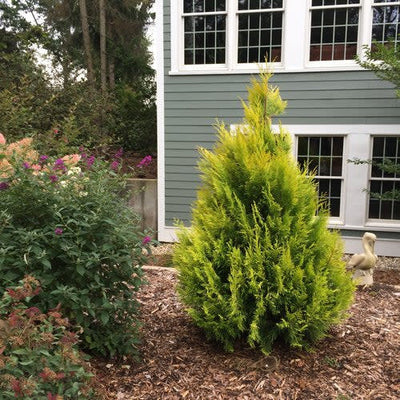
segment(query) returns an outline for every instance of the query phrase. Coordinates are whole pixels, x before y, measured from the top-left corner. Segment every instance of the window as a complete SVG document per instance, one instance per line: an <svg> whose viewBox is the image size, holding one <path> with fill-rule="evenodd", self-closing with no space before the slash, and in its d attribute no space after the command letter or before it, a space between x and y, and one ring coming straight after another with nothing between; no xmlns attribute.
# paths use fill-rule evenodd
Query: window
<svg viewBox="0 0 400 400"><path fill-rule="evenodd" d="M375 0L373 7L372 38L372 41L375 41L385 43L392 41L397 44L399 40L398 36L400 32L399 30L400 10L400 1L386 0Z"/></svg>
<svg viewBox="0 0 400 400"><path fill-rule="evenodd" d="M311 27L310 48L309 61L350 60L354 58L357 53L358 35L359 18L360 0L313 0L311 11Z"/></svg>
<svg viewBox="0 0 400 400"><path fill-rule="evenodd" d="M201 64L221 64L225 63L226 57L226 9L225 0L184 0L184 62L186 65Z"/></svg>
<svg viewBox="0 0 400 400"><path fill-rule="evenodd" d="M264 62L266 58L270 62L281 62L283 6L283 0L238 0L238 63L243 63Z"/></svg>
<svg viewBox="0 0 400 400"><path fill-rule="evenodd" d="M400 174L388 171L384 171L375 164L384 164L389 162L391 165L400 166L400 137L395 137L385 136L383 137L373 137L373 148L372 163L370 181L369 218L374 219L400 220L400 201L393 198L396 193L398 199L400 192Z"/></svg>
<svg viewBox="0 0 400 400"><path fill-rule="evenodd" d="M297 160L302 168L308 165L309 170L315 171L316 175L315 177L318 187L319 197L327 201L330 211L331 217L340 217L343 180L343 150L344 138L331 136L318 137L312 136L298 136Z"/></svg>
<svg viewBox="0 0 400 400"><path fill-rule="evenodd" d="M192 73L199 74L257 72L259 63L270 62L275 63L273 68L276 73L285 72L339 70L358 70L363 69L354 61L357 55L362 57L362 47L371 45L374 41L384 43L400 41L400 0L171 0L171 73Z"/></svg>

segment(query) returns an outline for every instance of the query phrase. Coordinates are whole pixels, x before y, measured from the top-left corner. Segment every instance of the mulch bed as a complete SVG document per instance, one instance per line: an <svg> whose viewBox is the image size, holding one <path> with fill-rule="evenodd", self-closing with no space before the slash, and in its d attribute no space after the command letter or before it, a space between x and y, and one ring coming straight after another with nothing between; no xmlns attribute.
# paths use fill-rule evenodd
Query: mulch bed
<svg viewBox="0 0 400 400"><path fill-rule="evenodd" d="M269 358L250 348L242 348L232 354L225 354L218 345L208 342L201 331L195 327L185 312L175 293L176 273L171 269L150 269L145 271L148 283L140 290L139 299L142 305L142 344L140 348L143 360L136 362L126 359L121 361L99 360L92 361L101 382L110 399L146 399L150 400L167 399L288 399L292 400L333 399L337 400L362 399L368 400L400 399L400 287L393 286L394 282L400 283L400 271L374 271L375 284L370 288L357 290L354 303L350 311L350 316L343 324L332 329L329 337L319 343L313 352L295 351L278 345Z"/></svg>

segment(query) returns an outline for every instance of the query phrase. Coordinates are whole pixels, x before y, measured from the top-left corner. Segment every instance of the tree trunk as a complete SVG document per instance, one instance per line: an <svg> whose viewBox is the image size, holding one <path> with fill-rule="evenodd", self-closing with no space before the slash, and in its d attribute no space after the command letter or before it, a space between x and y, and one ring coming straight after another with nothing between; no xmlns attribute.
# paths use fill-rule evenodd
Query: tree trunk
<svg viewBox="0 0 400 400"><path fill-rule="evenodd" d="M87 11L86 0L79 0L80 13L82 30L83 38L84 49L85 53L87 68L87 76L89 84L94 87L95 78L94 77L94 72L92 56L90 40L89 32L88 17Z"/></svg>
<svg viewBox="0 0 400 400"><path fill-rule="evenodd" d="M115 66L114 59L110 59L112 60L109 60L109 86L111 91L113 91L115 88Z"/></svg>
<svg viewBox="0 0 400 400"><path fill-rule="evenodd" d="M105 4L106 0L99 0L100 22L100 52L101 74L101 89L104 94L107 90L107 66L106 43L106 6Z"/></svg>

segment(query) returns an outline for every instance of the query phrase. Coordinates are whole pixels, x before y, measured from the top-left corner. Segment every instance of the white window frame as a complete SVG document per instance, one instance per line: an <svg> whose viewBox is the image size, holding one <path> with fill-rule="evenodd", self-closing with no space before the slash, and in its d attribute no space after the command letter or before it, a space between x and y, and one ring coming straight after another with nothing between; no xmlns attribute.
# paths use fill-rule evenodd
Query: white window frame
<svg viewBox="0 0 400 400"><path fill-rule="evenodd" d="M342 190L343 195L341 203L341 213L339 218L329 218L329 227L352 230L369 229L377 228L379 231L398 232L400 228L400 222L396 220L373 220L368 218L369 204L369 196L365 189L368 188L370 176L370 165L365 164L357 165L346 161L355 158L363 160L371 159L372 155L372 145L373 137L384 136L397 136L400 131L400 125L284 125L284 128L291 134L293 146L293 155L297 160L297 136L344 136L343 167L342 177L343 181Z"/></svg>
<svg viewBox="0 0 400 400"><path fill-rule="evenodd" d="M369 186L371 171L371 166L367 164L358 165L348 162L349 159L355 159L368 160L372 158L372 151L373 137L386 136L398 136L400 131L400 125L327 125L281 125L290 136L292 144L292 155L297 161L297 138L301 136L312 137L330 137L335 136L344 138L343 149L343 161L340 215L336 217L329 217L329 227L352 230L361 230L377 228L381 231L396 232L400 231L400 221L394 220L383 220L369 219L368 215L369 207L369 194L365 191ZM230 130L233 135L241 124L230 124ZM280 125L274 125L270 128L275 132L280 132Z"/></svg>
<svg viewBox="0 0 400 400"><path fill-rule="evenodd" d="M400 226L400 220L386 219L369 218L369 206L370 196L368 195L367 213L366 217L367 225L374 226L383 226L381 225L390 226ZM391 133L392 134L380 135L372 134L370 137L370 152L368 160L372 160L373 156L373 139L380 136L387 137L399 137L399 134ZM368 186L365 187L369 189L371 181L379 181L380 178L376 178L372 177L372 165L369 165L368 172ZM393 181L400 181L400 178L387 178L384 180Z"/></svg>
<svg viewBox="0 0 400 400"><path fill-rule="evenodd" d="M394 1L386 3L379 3L378 0L371 0L372 2L370 9L371 7L371 37L372 35L372 27L373 19L372 21L373 16L373 12L372 11L374 7L385 7L385 5L390 6L388 5L396 6L400 6L400 1ZM399 44L399 41L396 42Z"/></svg>
<svg viewBox="0 0 400 400"><path fill-rule="evenodd" d="M228 59L229 33L229 1L227 1L227 6L225 11L197 13L184 14L183 9L183 0L171 0L171 16L173 15L173 9L172 5L176 6L176 11L174 11L180 18L173 24L171 18L171 39L172 37L172 28L176 26L177 30L177 37L179 52L175 52L174 60L177 56L179 60L178 65L179 65L178 69L181 71L201 72L210 71L225 71ZM190 16L193 15L226 15L226 47L225 64L196 64L184 65L184 40L185 36L184 27L184 15ZM172 57L172 50L171 55Z"/></svg>
<svg viewBox="0 0 400 400"><path fill-rule="evenodd" d="M340 204L339 216L330 216L329 220L329 224L333 226L344 225L345 199L345 188L346 178L345 180L346 172L346 156L348 153L346 148L347 144L347 134L316 134L318 133L309 134L303 133L305 134L296 134L295 139L292 146L293 154L296 160L298 159L298 139L301 137L316 137L320 138L327 137L343 137L342 167L342 174L339 176L325 176L317 175L318 178L323 179L340 179L342 184L341 183Z"/></svg>
<svg viewBox="0 0 400 400"><path fill-rule="evenodd" d="M307 23L308 29L308 38L306 44L306 66L316 68L314 67L325 68L332 67L334 68L347 66L348 67L352 67L354 64L354 60L340 60L310 61L309 59L311 44L311 20L312 10L336 10L342 8L358 8L359 10L358 40L357 43L357 54L360 54L360 50L362 49L362 45L360 42L363 38L361 34L362 32L362 27L364 20L362 19L364 16L362 12L363 6L363 2L364 1L360 0L360 4L336 6L318 6L312 7L312 0L310 0L309 7L308 19Z"/></svg>
<svg viewBox="0 0 400 400"><path fill-rule="evenodd" d="M283 6L282 39L281 63L271 63L271 67L275 73L353 70L364 70L353 60L317 61L309 61L311 26L311 10L312 0L284 0ZM226 60L225 64L184 65L184 39L183 0L170 0L171 22L171 66L169 75L224 74L258 73L259 65L255 63L249 64L237 64L238 36L238 9L236 0L226 0L226 11L227 15L226 26ZM363 58L363 47L371 44L373 6L383 5L375 3L375 0L361 0L360 9L358 40L358 55Z"/></svg>

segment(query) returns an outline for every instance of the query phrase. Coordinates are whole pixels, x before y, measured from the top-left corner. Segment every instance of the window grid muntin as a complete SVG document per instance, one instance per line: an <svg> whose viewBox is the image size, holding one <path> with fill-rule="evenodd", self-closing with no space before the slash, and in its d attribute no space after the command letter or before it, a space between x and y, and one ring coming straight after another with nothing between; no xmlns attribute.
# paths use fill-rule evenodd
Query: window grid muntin
<svg viewBox="0 0 400 400"><path fill-rule="evenodd" d="M336 7L351 6L355 5L360 4L360 0L312 0L312 6L313 8L320 7L325 7L323 8L330 7Z"/></svg>
<svg viewBox="0 0 400 400"><path fill-rule="evenodd" d="M264 62L266 57L268 62L280 62L282 57L283 18L283 0L277 1L268 0L268 1L261 0L247 1L248 9L240 9L240 0L238 0L237 25L238 29L237 36L237 58L239 64L244 64L256 62ZM254 8L257 1L260 8ZM262 4L270 6L261 9Z"/></svg>
<svg viewBox="0 0 400 400"><path fill-rule="evenodd" d="M183 0L183 12L186 14L194 13L217 12L226 11L226 4L225 0Z"/></svg>
<svg viewBox="0 0 400 400"><path fill-rule="evenodd" d="M342 201L343 175L343 166L344 136L299 136L297 142L297 159L301 168L308 164L310 171L315 170L316 174L314 178L317 184L319 198L327 202L332 217L340 217ZM329 164L328 171L324 172L322 166L326 169L328 161ZM303 147L306 140L306 148ZM329 149L327 148L328 143Z"/></svg>
<svg viewBox="0 0 400 400"><path fill-rule="evenodd" d="M238 10L241 11L260 10L264 10L283 9L283 0L238 0Z"/></svg>
<svg viewBox="0 0 400 400"><path fill-rule="evenodd" d="M226 23L227 21L226 2L222 0L184 0L184 11L183 17L184 37L183 41L184 47L184 65L213 65L226 63ZM206 5L212 3L215 7L209 11L203 11L211 8ZM189 9L189 4L193 5Z"/></svg>
<svg viewBox="0 0 400 400"><path fill-rule="evenodd" d="M339 4L340 0L333 1L321 0L319 1L314 1L310 10L311 14L310 33L309 46L310 44L309 57L310 62L323 61L352 60L357 53L359 35L360 9L360 5L359 0L348 0L346 4ZM350 21L352 11L354 13L355 21ZM345 19L342 18L345 13ZM314 4L319 4L317 7Z"/></svg>
<svg viewBox="0 0 400 400"><path fill-rule="evenodd" d="M400 41L398 36L400 32L400 1L385 1L387 0L379 1L375 0L373 4L372 10L373 14L372 27L372 41L386 44L392 41L396 47ZM391 21L387 19L389 13L394 13L395 20ZM382 13L380 19L379 13Z"/></svg>
<svg viewBox="0 0 400 400"><path fill-rule="evenodd" d="M380 163L388 159L397 165L400 165L400 136L373 136L372 153L372 161L376 163ZM369 191L375 193L381 194L395 190L400 191L400 174L392 174L381 171L378 167L371 166L370 175ZM400 201L392 200L377 199L369 196L369 201L368 218L373 219L400 220ZM395 142L395 148L392 147Z"/></svg>

